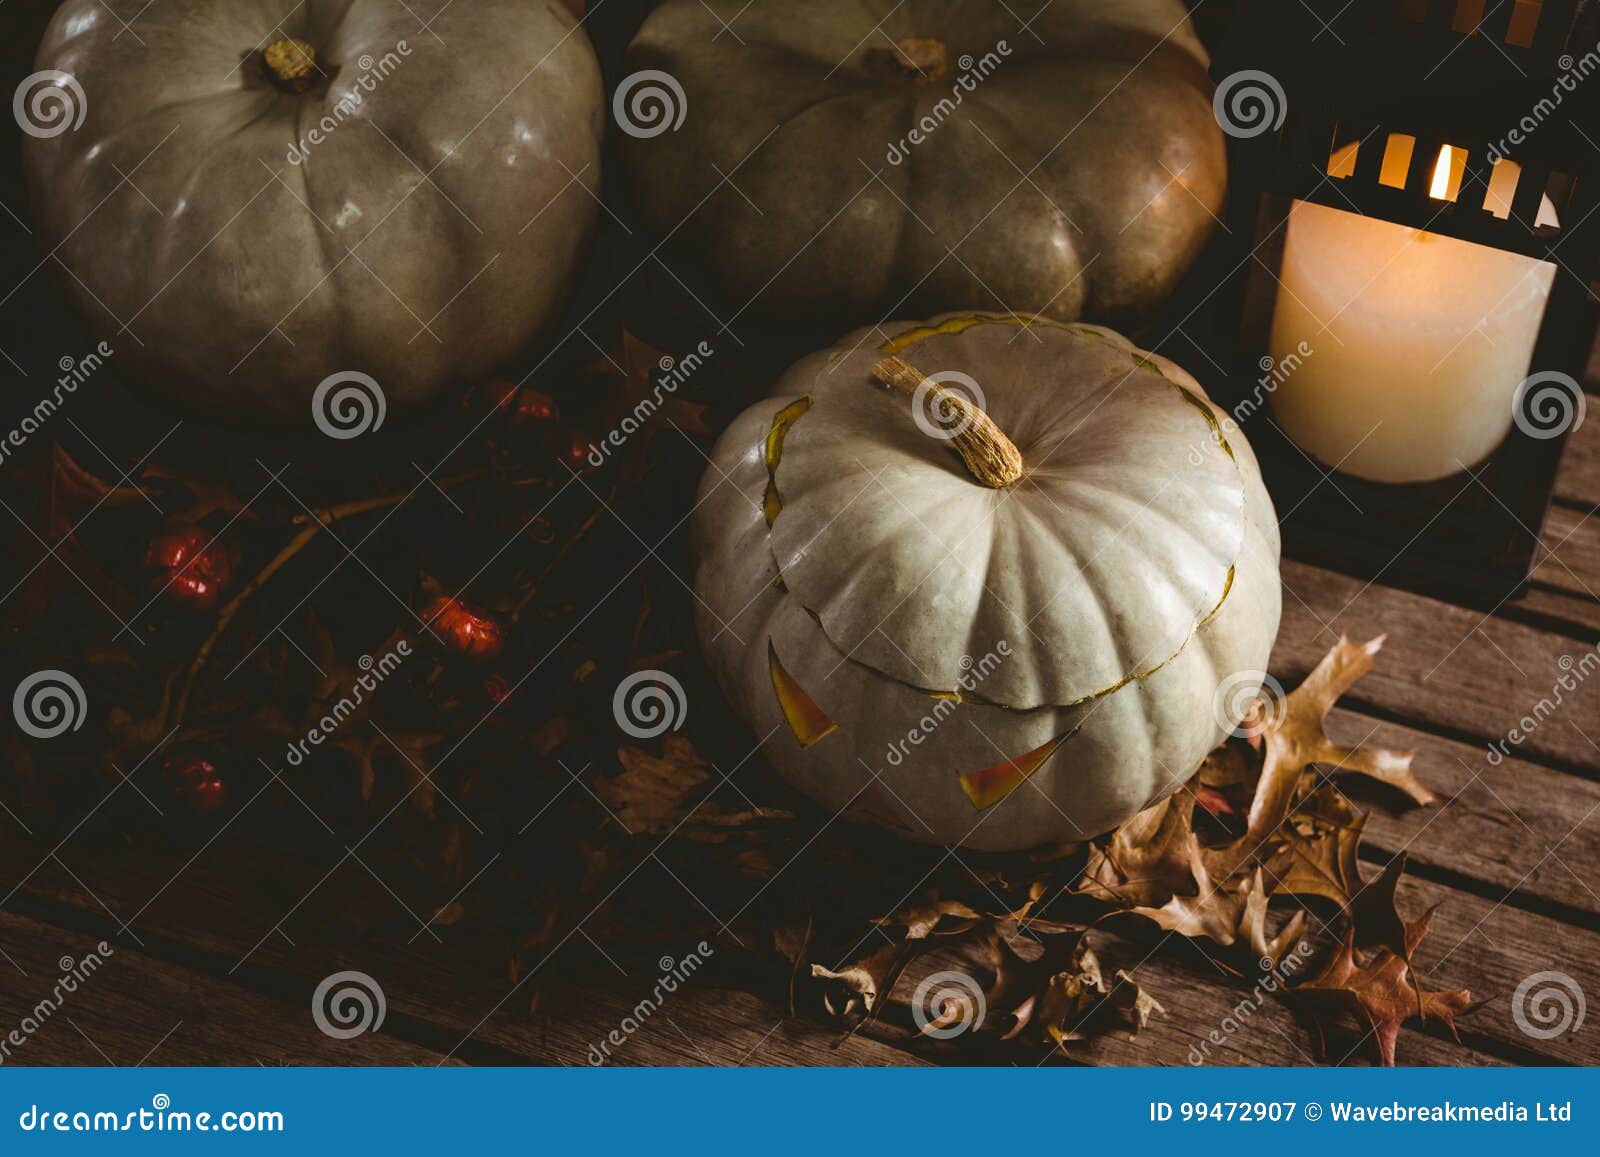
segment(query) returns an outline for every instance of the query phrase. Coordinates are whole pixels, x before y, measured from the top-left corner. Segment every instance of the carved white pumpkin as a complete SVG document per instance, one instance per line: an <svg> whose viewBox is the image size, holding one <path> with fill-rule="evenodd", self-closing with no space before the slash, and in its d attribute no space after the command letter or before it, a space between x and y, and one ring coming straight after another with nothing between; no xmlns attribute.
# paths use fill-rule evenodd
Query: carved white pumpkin
<svg viewBox="0 0 1600 1157"><path fill-rule="evenodd" d="M860 331L792 366L769 397L737 418L716 445L692 521L698 637L715 678L783 778L827 808L859 813L912 838L998 852L1086 838L1105 831L1176 789L1237 722L1269 658L1281 611L1276 518L1249 447L1186 372L1101 327L966 313ZM951 392L982 395L982 412L963 405Z"/></svg>

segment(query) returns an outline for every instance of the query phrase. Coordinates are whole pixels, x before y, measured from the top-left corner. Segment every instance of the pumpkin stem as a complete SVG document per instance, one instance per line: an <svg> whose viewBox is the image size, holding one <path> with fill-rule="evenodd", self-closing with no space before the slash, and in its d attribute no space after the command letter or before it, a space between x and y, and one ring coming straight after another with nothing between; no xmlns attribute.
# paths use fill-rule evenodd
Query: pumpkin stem
<svg viewBox="0 0 1600 1157"><path fill-rule="evenodd" d="M906 37L899 39L891 49L873 49L870 56L889 72L903 76L919 84L930 84L942 78L948 71L948 50L943 41L931 38Z"/></svg>
<svg viewBox="0 0 1600 1157"><path fill-rule="evenodd" d="M289 38L276 41L266 46L262 51L261 57L264 69L272 82L285 91L299 93L306 91L314 81L318 70L313 45L303 40Z"/></svg>
<svg viewBox="0 0 1600 1157"><path fill-rule="evenodd" d="M974 400L929 379L904 359L892 355L874 364L871 371L873 378L888 389L911 397L919 410L924 410L942 438L947 438L974 479L982 485L994 489L1004 489L1018 481L1023 475L1023 458L1014 444Z"/></svg>

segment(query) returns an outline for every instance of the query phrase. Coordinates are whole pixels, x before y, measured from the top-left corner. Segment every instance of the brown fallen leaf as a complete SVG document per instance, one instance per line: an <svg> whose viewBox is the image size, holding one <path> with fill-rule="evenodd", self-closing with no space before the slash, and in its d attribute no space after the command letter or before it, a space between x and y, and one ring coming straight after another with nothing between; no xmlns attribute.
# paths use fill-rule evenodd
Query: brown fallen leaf
<svg viewBox="0 0 1600 1157"><path fill-rule="evenodd" d="M1321 1031L1323 1018L1330 1010L1354 1014L1371 1028L1381 1064L1394 1067L1397 1035L1402 1023L1414 1016L1441 1021L1456 1033L1455 1018L1472 1006L1470 991L1462 989L1447 992L1424 990L1411 972L1408 958L1383 947L1365 960L1357 957L1354 928L1349 931L1320 973L1290 991L1290 995L1306 1004ZM1412 949L1426 934L1431 912L1407 927L1406 943Z"/></svg>
<svg viewBox="0 0 1600 1157"><path fill-rule="evenodd" d="M1346 909L1363 887L1357 854L1366 819L1329 783L1303 799L1279 829L1281 839L1272 841L1273 850L1266 858L1266 873L1271 882L1271 893L1323 897Z"/></svg>
<svg viewBox="0 0 1600 1157"><path fill-rule="evenodd" d="M983 918L981 914L960 900L933 897L913 903L891 916L880 918L873 922L882 927L905 926L905 940L920 940L935 935L957 935L971 930Z"/></svg>
<svg viewBox="0 0 1600 1157"><path fill-rule="evenodd" d="M1145 1027L1153 1013L1166 1011L1126 970L1118 970L1108 983L1103 965L1088 941L1087 929L1074 929L1043 939L1044 950L1036 960L1024 960L998 929L993 930L986 945L996 978L984 998L988 1017L1012 1021L1002 1039L1014 1039L1031 1031L1064 1051L1069 1042L1088 1039L1111 1023L1122 1022L1134 1035Z"/></svg>
<svg viewBox="0 0 1600 1157"><path fill-rule="evenodd" d="M1269 837L1288 815L1301 774L1312 764L1323 764L1333 771L1365 775L1403 791L1423 807L1437 802L1439 797L1416 777L1410 768L1415 753L1375 747L1355 747L1334 743L1325 732L1325 718L1337 701L1360 677L1369 672L1387 636L1380 636L1358 645L1343 636L1298 687L1277 704L1257 700L1257 718L1246 720L1246 727L1257 729L1249 742L1264 754L1264 763L1248 820L1247 837L1257 843Z"/></svg>
<svg viewBox="0 0 1600 1157"><path fill-rule="evenodd" d="M1176 893L1194 890L1196 882L1193 872L1195 838L1192 826L1193 795L1182 789L1177 794L1140 813L1114 831L1105 845L1091 844L1088 860L1074 890L1090 897L1125 906L1160 906Z"/></svg>
<svg viewBox="0 0 1600 1157"><path fill-rule="evenodd" d="M629 745L618 749L621 774L596 779L593 791L628 835L670 835L702 843L722 843L733 830L760 824L785 822L794 818L791 812L759 807L730 812L699 798L709 778L709 764L683 735L673 734L664 740L660 757Z"/></svg>

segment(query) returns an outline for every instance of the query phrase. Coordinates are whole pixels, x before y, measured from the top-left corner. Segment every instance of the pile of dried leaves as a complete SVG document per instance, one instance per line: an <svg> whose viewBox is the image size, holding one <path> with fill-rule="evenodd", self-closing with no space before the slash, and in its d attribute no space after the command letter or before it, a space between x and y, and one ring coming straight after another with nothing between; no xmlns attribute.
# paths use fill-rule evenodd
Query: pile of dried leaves
<svg viewBox="0 0 1600 1157"><path fill-rule="evenodd" d="M938 1038L970 1025L963 1039L1031 1037L1060 1047L1116 1026L1140 1031L1163 1007L1127 970L1106 962L1101 936L1120 945L1141 926L1187 939L1247 987L1253 977L1277 976L1281 995L1318 1030L1352 1017L1384 1064L1393 1064L1397 1029L1411 1017L1448 1025L1471 1004L1467 991L1427 991L1409 969L1432 913L1407 921L1395 907L1403 855L1372 879L1363 876L1357 855L1365 817L1336 785L1340 776L1368 776L1427 806L1438 798L1411 770L1412 752L1337 745L1325 732L1324 719L1339 697L1372 666L1383 639L1360 645L1342 638L1295 691L1276 700L1258 699L1236 737L1214 752L1185 787L1099 840L1024 857L950 856L933 864L893 841L859 839L847 830L816 831L801 818L762 807L729 812L704 798L716 774L681 736L669 737L659 758L627 746L618 753L622 771L595 788L621 828L654 842L653 857L677 842L696 846L695 860L727 862L782 892L747 935L768 936L790 971L789 994L795 1007L862 1024L887 1012L921 956L953 962L969 983L919 988L909 1013L919 1031ZM889 910L870 911L871 896L895 894L909 880L911 886ZM1289 951L1298 950L1295 973L1282 966ZM1312 972L1304 957L1320 951L1320 968Z"/></svg>

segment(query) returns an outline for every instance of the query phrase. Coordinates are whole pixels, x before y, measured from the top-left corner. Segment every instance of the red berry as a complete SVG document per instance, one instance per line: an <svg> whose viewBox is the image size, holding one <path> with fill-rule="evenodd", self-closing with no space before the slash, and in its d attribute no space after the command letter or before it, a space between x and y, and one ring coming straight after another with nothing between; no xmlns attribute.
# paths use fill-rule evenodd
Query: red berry
<svg viewBox="0 0 1600 1157"><path fill-rule="evenodd" d="M492 379L483 386L478 404L485 410L493 411L510 430L517 431L555 420L559 417L559 407L554 399L540 391L500 379Z"/></svg>
<svg viewBox="0 0 1600 1157"><path fill-rule="evenodd" d="M196 815L209 817L219 815L226 810L229 795L225 781L215 764L209 759L195 753L176 753L167 757L162 764L162 787L167 797Z"/></svg>
<svg viewBox="0 0 1600 1157"><path fill-rule="evenodd" d="M497 617L474 608L459 599L447 596L439 596L431 601L421 613L424 628L437 638L449 652L474 660L489 660L499 656L504 644L504 626Z"/></svg>
<svg viewBox="0 0 1600 1157"><path fill-rule="evenodd" d="M212 608L233 579L233 564L228 549L201 527L191 524L180 524L170 527L150 540L146 550L145 565L155 571L149 584L152 594L170 593L180 600L201 608Z"/></svg>

